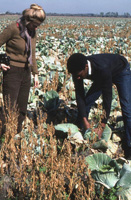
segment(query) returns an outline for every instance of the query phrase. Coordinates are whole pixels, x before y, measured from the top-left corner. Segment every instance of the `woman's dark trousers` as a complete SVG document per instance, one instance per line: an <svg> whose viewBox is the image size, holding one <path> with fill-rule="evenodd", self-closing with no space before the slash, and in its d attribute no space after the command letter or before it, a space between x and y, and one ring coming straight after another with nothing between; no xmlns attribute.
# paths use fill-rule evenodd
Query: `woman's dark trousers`
<svg viewBox="0 0 131 200"><path fill-rule="evenodd" d="M28 67L23 68L21 67L10 66L10 69L6 71L3 72L3 96L6 113L8 113L8 109L7 108L8 107L10 107L12 109L17 108L17 109L19 113L18 120L17 133L19 133L22 129L22 122L24 121L26 114L27 110L27 106L29 93L31 81L31 75L30 68ZM6 104L8 106L6 107Z"/></svg>

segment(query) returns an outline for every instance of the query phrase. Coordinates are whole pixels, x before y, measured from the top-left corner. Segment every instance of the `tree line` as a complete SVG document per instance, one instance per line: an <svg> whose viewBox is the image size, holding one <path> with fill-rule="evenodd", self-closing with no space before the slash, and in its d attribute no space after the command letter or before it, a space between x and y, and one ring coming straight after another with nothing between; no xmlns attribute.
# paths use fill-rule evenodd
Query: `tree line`
<svg viewBox="0 0 131 200"><path fill-rule="evenodd" d="M47 16L80 16L95 17L120 17L129 18L131 17L130 13L126 12L123 14L118 14L118 12L111 12L103 13L105 12L101 12L98 14L91 13L79 14L75 13L77 14L65 13L61 14L63 13L47 13ZM17 15L21 15L22 14L17 12L15 13L8 11L6 12L1 14L1 15L5 14L6 15L15 15L13 14Z"/></svg>

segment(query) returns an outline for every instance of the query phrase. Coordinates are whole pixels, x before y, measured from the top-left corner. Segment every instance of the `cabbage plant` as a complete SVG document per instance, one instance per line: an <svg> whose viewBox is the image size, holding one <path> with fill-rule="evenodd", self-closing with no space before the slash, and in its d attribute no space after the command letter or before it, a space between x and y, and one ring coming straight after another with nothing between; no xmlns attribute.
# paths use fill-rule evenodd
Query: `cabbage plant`
<svg viewBox="0 0 131 200"><path fill-rule="evenodd" d="M73 135L77 133L82 134L79 132L79 128L75 125L71 123L61 123L63 124L59 124L55 125L55 132L58 137L62 138L66 138L67 137L69 132L70 132L72 137L73 137Z"/></svg>
<svg viewBox="0 0 131 200"><path fill-rule="evenodd" d="M125 200L130 200L131 198L131 167L127 164L125 163L123 166L123 167L120 172L120 178L116 185L116 186L118 189L116 192L116 194L120 199Z"/></svg>
<svg viewBox="0 0 131 200"><path fill-rule="evenodd" d="M97 149L101 149L106 150L108 147L108 142L111 137L112 131L108 125L106 124L105 128L102 134L101 140L98 139L98 135L95 133L93 129L87 129L84 134L84 139L90 142L96 141L97 142L93 143L92 148Z"/></svg>
<svg viewBox="0 0 131 200"><path fill-rule="evenodd" d="M44 94L44 106L47 110L48 111L54 110L58 108L59 104L59 95L56 91L52 90L48 91Z"/></svg>
<svg viewBox="0 0 131 200"><path fill-rule="evenodd" d="M106 188L110 190L111 188L115 188L116 192L115 193L120 199L125 200L130 200L131 194L131 168L128 164L124 164L122 168L123 169L121 169L116 161L117 160L115 160L111 158L107 155L103 153L98 153L93 155L85 157L85 161L91 171L91 175L95 180L97 184L101 184L102 185Z"/></svg>

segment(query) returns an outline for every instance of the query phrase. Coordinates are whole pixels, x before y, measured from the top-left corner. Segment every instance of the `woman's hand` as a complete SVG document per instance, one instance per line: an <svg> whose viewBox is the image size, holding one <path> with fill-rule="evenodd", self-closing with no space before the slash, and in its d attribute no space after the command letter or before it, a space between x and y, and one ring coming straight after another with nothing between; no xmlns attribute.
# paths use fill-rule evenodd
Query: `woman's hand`
<svg viewBox="0 0 131 200"><path fill-rule="evenodd" d="M4 65L6 64L2 64L0 65L3 70L6 71L11 68L9 67L11 66Z"/></svg>
<svg viewBox="0 0 131 200"><path fill-rule="evenodd" d="M39 82L38 75L36 73L34 76L34 86L37 87L39 86Z"/></svg>

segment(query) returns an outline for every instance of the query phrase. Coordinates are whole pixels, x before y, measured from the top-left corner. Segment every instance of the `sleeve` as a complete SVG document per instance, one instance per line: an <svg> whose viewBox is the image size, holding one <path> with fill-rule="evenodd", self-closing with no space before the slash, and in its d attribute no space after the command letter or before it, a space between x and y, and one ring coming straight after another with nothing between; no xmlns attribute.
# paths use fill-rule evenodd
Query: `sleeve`
<svg viewBox="0 0 131 200"><path fill-rule="evenodd" d="M83 82L83 80L78 80L73 77L74 85L75 85L76 99L79 113L81 117L85 117L87 118L86 110L85 97L85 92Z"/></svg>
<svg viewBox="0 0 131 200"><path fill-rule="evenodd" d="M33 76L34 74L38 74L38 70L37 66L36 57L35 52L36 54L36 35L32 40L32 61L33 65L31 69L32 69Z"/></svg>
<svg viewBox="0 0 131 200"><path fill-rule="evenodd" d="M2 33L0 33L0 47L4 44L10 39L12 38L13 31L12 30L11 25L10 25L4 29Z"/></svg>
<svg viewBox="0 0 131 200"><path fill-rule="evenodd" d="M111 108L112 94L112 76L111 72L109 68L107 70L107 68L103 70L103 68L100 73L102 92L103 100L103 108L105 111L105 113L102 120L103 123L106 123L109 117L110 112Z"/></svg>

